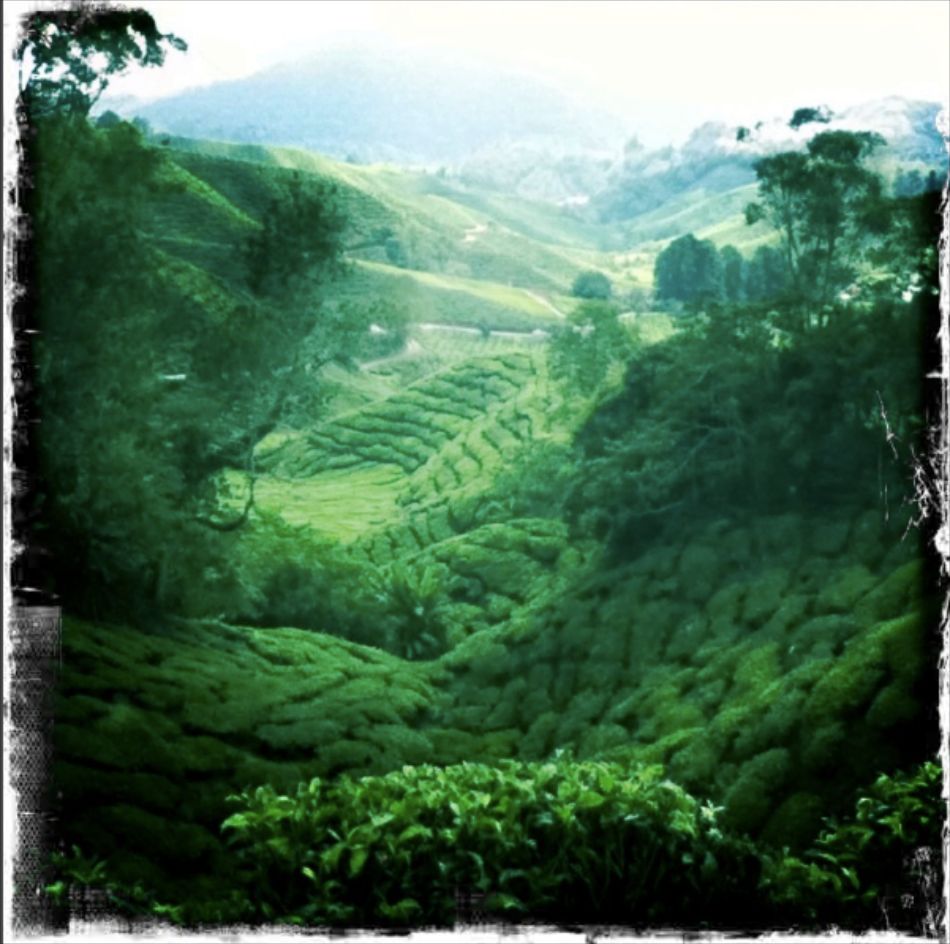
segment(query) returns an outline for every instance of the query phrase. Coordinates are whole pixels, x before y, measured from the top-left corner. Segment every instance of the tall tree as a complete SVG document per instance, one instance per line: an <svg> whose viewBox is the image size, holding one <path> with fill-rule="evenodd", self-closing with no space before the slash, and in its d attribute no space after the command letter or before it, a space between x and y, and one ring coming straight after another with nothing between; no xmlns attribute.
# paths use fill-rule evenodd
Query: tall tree
<svg viewBox="0 0 950 944"><path fill-rule="evenodd" d="M784 295L787 289L787 273L781 252L769 246L760 246L745 265L745 291L748 301L758 301L775 300Z"/></svg>
<svg viewBox="0 0 950 944"><path fill-rule="evenodd" d="M879 135L867 132L825 131L812 138L805 152L786 152L761 159L755 166L759 184L759 201L746 206L746 221L751 224L767 218L780 233L791 289L801 302L828 302L837 288L847 283L853 273L853 265L883 191L880 177L865 165L865 159L884 141Z"/></svg>
<svg viewBox="0 0 950 944"><path fill-rule="evenodd" d="M98 129L88 119L88 110L108 78L128 63L158 65L170 39L157 31L150 15L89 8L41 15L29 21L19 53L27 62L21 104L27 123L24 145L31 172L23 189L32 232L32 270L26 274L32 293L36 398L41 421L36 430L38 519L31 538L49 549L51 580L69 608L94 613L153 614L162 610L200 609L203 585L230 580L227 532L244 521L253 495L252 476L240 513L218 514L218 473L226 467L248 468L254 442L277 421L302 346L318 320L321 281L338 257L342 220L327 189L289 174L243 256L238 246L233 267L248 274L246 291L192 290L195 275L211 287L212 277L167 255L146 233L155 203L168 193L170 155L145 145L138 129L120 120ZM335 352L345 345L345 333L332 323L322 335Z"/></svg>
<svg viewBox="0 0 950 944"><path fill-rule="evenodd" d="M631 352L632 343L630 335L618 319L619 310L615 306L602 299L584 301L569 315L568 322L554 339L551 352L552 367L555 374L575 385L584 395L596 392L606 377L611 364L623 359Z"/></svg>
<svg viewBox="0 0 950 944"><path fill-rule="evenodd" d="M733 245L725 245L720 251L720 257L722 265L723 293L725 300L734 304L742 301L745 297L745 261L740 252Z"/></svg>

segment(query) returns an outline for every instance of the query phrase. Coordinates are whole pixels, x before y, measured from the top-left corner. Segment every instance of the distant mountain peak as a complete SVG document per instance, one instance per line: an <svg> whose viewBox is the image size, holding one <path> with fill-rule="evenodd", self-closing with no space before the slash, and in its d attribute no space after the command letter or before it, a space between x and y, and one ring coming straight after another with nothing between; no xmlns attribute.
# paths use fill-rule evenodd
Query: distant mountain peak
<svg viewBox="0 0 950 944"><path fill-rule="evenodd" d="M534 76L433 50L363 44L331 48L318 55L275 66L254 76L184 92L149 104L136 111L156 128L187 136L304 147L339 158L429 164L455 163L492 144L545 139L555 146L577 149L618 147L623 137L622 123L611 114L575 99L570 93Z"/></svg>

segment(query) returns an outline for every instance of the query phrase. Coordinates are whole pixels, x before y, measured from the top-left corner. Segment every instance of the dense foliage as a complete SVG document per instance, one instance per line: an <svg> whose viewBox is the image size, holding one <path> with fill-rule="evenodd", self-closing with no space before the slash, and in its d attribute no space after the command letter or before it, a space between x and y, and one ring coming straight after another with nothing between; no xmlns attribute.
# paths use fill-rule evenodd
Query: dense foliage
<svg viewBox="0 0 950 944"><path fill-rule="evenodd" d="M187 611L195 594L185 586L196 573L221 582L229 568L227 533L244 522L253 500L252 447L289 409L300 375L361 345L372 311L368 308L343 322L321 309L320 285L336 272L343 222L331 187L287 174L259 221L249 220L246 244L232 247L231 283L180 261L147 235L156 203L175 201L184 189L167 155L146 143L138 129L124 122L89 123L84 116L109 76L131 61L160 65L165 43L181 48L180 41L159 34L146 14L108 12L101 16L72 11L30 17L20 53L32 59L33 71L22 95L26 161L32 173L23 203L30 216L32 271L25 272L31 293L39 430L34 434L39 466L32 540L49 554L44 576L75 611L100 613L138 611ZM244 469L247 476L229 511L221 511L218 475L226 466ZM103 72L89 63L96 54L109 63Z"/></svg>
<svg viewBox="0 0 950 944"><path fill-rule="evenodd" d="M662 768L576 760L559 754L547 762L408 766L381 777L312 779L286 794L265 785L228 798L238 809L221 824L236 860L227 893L177 904L162 903L140 883L132 885L110 878L108 862L86 856L77 847L54 858L54 879L46 889L56 903L97 888L108 908L130 920L162 918L177 923L263 921L311 927L450 927L458 922L535 923L592 922L625 926L736 927L738 914L746 926L881 927L933 935L942 923L938 884L943 802L941 768L930 761L909 774L882 775L857 798L854 816L828 824L813 846L797 856L734 836L720 822L720 808L698 801L662 775Z"/></svg>
<svg viewBox="0 0 950 944"><path fill-rule="evenodd" d="M112 77L125 71L131 63L144 66L162 66L168 48L183 51L188 47L179 37L159 32L152 16L143 10L84 9L79 4L71 9L33 11L24 20L15 55L21 64L21 103L33 120L56 113L86 115L104 91Z"/></svg>
<svg viewBox="0 0 950 944"><path fill-rule="evenodd" d="M564 328L559 331L552 343L551 362L553 372L581 394L591 394L603 383L612 364L624 362L633 347L630 335L618 320L618 308L605 301L584 301L571 313Z"/></svg>
<svg viewBox="0 0 950 944"><path fill-rule="evenodd" d="M610 298L612 290L611 282L604 273L594 270L589 270L579 273L572 284L571 293L576 297L584 299L595 299L606 300Z"/></svg>
<svg viewBox="0 0 950 944"><path fill-rule="evenodd" d="M941 894L940 868L945 842L943 831L947 811L943 791L943 773L939 765L929 761L908 774L882 775L857 798L853 815L845 820L829 822L813 846L799 857L777 857L769 867L766 883L770 893L792 921L810 920L816 926L840 925L856 929L882 927L882 917L890 927L931 936L938 934L945 917Z"/></svg>
<svg viewBox="0 0 950 944"><path fill-rule="evenodd" d="M315 155L155 137L111 114L90 123L87 111L103 85L88 61L158 63L169 44L148 18L35 20L38 78L24 93L31 221L39 470L34 539L48 548L52 581L67 607L55 741L61 823L73 853L57 855L50 894L64 900L73 885L97 885L120 912L199 922L267 921L338 926L453 924L474 896L491 920L733 927L742 922L874 925L881 900L892 910L909 844L934 848L939 773L934 765L877 780L850 821L820 822L846 808L855 787L932 755L930 645L934 607L912 539L903 541L911 489L933 488L917 464L930 421L919 385L923 340L937 332L934 196L889 200L865 161L878 142L864 134L819 134L805 151L761 163L759 216L778 226L752 254L685 234L682 216L652 220L671 241L656 259L653 308L641 277L654 251L630 228L628 252L607 255L578 218L389 168L340 167ZM930 919L913 906L896 922L915 927Z"/></svg>
<svg viewBox="0 0 950 944"><path fill-rule="evenodd" d="M778 509L832 507L884 492L895 502L911 501L909 472L928 435L919 368L927 340L938 335L937 276L934 252L940 216L933 195L888 201L886 231L873 230L862 240L849 228L851 291L821 305L804 303L794 287L800 261L781 261L773 248L761 247L748 263L727 247L719 254L707 243L706 255L729 262L729 289L721 278L705 297L705 313L664 344L643 351L630 362L625 390L595 415L579 440L587 462L569 501L577 520L606 522L617 539L637 546L636 534L662 515L666 527L708 508ZM881 192L857 163L873 142L858 135L853 141L824 138L812 148L811 157L834 182L840 170L824 152L842 147L854 162L859 196L846 189L836 225L854 228L858 209ZM673 291L667 283L675 262L704 246L689 235L671 244L657 259L657 293ZM794 219L818 240L816 209L803 205ZM695 306L703 282L698 269L684 283ZM823 229L829 248L839 238Z"/></svg>
<svg viewBox="0 0 950 944"><path fill-rule="evenodd" d="M719 254L713 242L697 240L691 233L672 241L657 257L655 265L655 291L659 300L677 300L693 305L697 305L720 298L723 293L723 269Z"/></svg>
<svg viewBox="0 0 950 944"><path fill-rule="evenodd" d="M658 254L654 268L654 292L657 302L663 306L682 304L686 309L694 311L708 305L740 305L750 302L768 302L772 304L785 304L788 292L788 278L785 261L779 250L770 246L759 246L748 260L733 246L728 244L719 249L709 240L699 241L691 233L674 240Z"/></svg>
<svg viewBox="0 0 950 944"><path fill-rule="evenodd" d="M766 217L781 234L790 282L796 300L820 304L827 302L854 277L861 251L874 235L887 228L887 215L882 210L883 183L879 175L866 166L866 159L885 142L879 135L866 132L826 131L816 135L809 141L805 152L785 152L760 159L756 164L761 203L751 203L746 210L747 221L753 223Z"/></svg>
<svg viewBox="0 0 950 944"><path fill-rule="evenodd" d="M241 809L224 823L247 870L247 881L263 917L312 925L453 924L459 892L484 896L484 908L500 920L593 921L638 926L679 920L685 912L711 921L737 907L743 890L755 885L757 862L743 843L725 838L717 827L715 808L698 803L652 768L629 772L616 764L572 762L562 757L545 764L503 763L493 767L467 763L450 768L408 767L383 777L302 784L295 796L281 796L266 786L237 797Z"/></svg>
<svg viewBox="0 0 950 944"><path fill-rule="evenodd" d="M41 514L36 538L49 550L57 589L76 608L104 612L114 596L180 609L183 577L221 564L226 548L217 534L230 520L216 511L215 474L227 465L250 470L250 448L279 419L295 369L300 370L301 341L316 328L317 301L310 286L294 284L290 267L305 264L309 274L336 254L339 222L327 211L331 198L317 187L305 192L291 180L287 204L305 229L277 230L269 223L255 238L254 260L264 255L280 257L279 286L248 294L236 304L208 302L225 294L220 284L183 291L172 260L142 236L147 208L156 193L171 196L163 155L144 145L137 130L125 123L103 131L55 117L34 124L30 152L35 176L32 207L34 324L41 330L35 348L41 424L39 435ZM323 328L322 357L333 357L348 335Z"/></svg>
<svg viewBox="0 0 950 944"><path fill-rule="evenodd" d="M805 335L784 334L780 315L761 310L717 310L672 340L633 359L624 391L594 416L580 440L586 460L568 504L582 520L601 515L617 538L632 542L637 534L653 535L655 526L673 527L697 514L716 514L718 509L739 505L747 511L834 507L877 492L887 483L894 503L907 499L906 473L924 426L917 378L923 331L936 328L929 298L909 303L880 300L868 311L836 305L825 330ZM885 420L901 449L899 456L887 447Z"/></svg>

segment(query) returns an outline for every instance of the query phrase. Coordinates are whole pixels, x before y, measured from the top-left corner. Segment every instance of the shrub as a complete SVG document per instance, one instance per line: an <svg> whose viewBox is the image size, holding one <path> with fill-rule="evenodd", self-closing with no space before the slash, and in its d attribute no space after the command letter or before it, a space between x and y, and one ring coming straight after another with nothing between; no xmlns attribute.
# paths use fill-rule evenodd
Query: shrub
<svg viewBox="0 0 950 944"><path fill-rule="evenodd" d="M612 289L610 280L604 273L594 270L587 270L578 274L573 283L571 291L573 296L578 298L589 299L607 300L611 297Z"/></svg>
<svg viewBox="0 0 950 944"><path fill-rule="evenodd" d="M468 763L447 767L405 767L384 777L344 778L332 785L318 779L300 785L295 796L282 796L267 786L232 798L239 810L224 823L256 905L258 918L307 925L445 925L453 923L457 889L483 894L488 911L501 918L552 921L595 919L634 926L663 921L681 923L685 914L709 923L741 912L738 895L754 893L759 865L748 844L724 837L717 827L717 812L662 777L659 768L628 769L616 763L573 762L559 755L546 764L503 761L496 767Z"/></svg>
<svg viewBox="0 0 950 944"><path fill-rule="evenodd" d="M936 937L941 919L934 906L939 899L939 865L946 808L941 796L942 772L938 764L928 761L909 774L880 775L870 788L857 799L853 816L842 822L826 821L826 828L812 847L798 858L785 855L776 857L767 863L763 886L772 899L791 918L826 925L833 923L855 929L889 927Z"/></svg>

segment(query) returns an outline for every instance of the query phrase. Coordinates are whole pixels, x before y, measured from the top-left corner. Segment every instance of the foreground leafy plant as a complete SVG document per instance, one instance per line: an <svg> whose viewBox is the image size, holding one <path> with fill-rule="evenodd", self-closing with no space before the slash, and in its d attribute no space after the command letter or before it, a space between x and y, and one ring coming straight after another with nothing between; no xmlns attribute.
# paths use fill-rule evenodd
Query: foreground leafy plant
<svg viewBox="0 0 950 944"><path fill-rule="evenodd" d="M571 761L559 756L543 765L508 761L496 767L467 763L449 767L407 767L385 776L301 784L295 796L282 796L267 785L231 798L240 809L223 823L259 907L258 918L307 925L452 925L458 893L485 895L485 907L500 919L611 922L630 926L695 919L705 923L728 922L748 908L738 900L755 889L759 863L747 843L725 837L716 826L717 810L694 799L652 767L629 770L618 764Z"/></svg>
<svg viewBox="0 0 950 944"><path fill-rule="evenodd" d="M926 762L910 774L880 775L868 791L857 799L854 816L843 822L830 821L813 846L799 858L786 855L768 865L764 886L773 900L793 920L807 920L817 924L839 924L852 928L892 926L935 935L942 920L932 903L939 900L938 879L946 805L941 796L942 772L938 763Z"/></svg>
<svg viewBox="0 0 950 944"><path fill-rule="evenodd" d="M118 882L110 878L107 861L85 855L79 847L74 845L68 853L54 853L51 859L53 880L45 886L45 892L56 906L69 906L78 899L80 903L80 912L77 917L86 918L86 895L91 891L100 893L101 899L99 906L107 914L125 917L130 923L138 918L165 920L175 924L183 924L185 908L160 902L140 883L130 884Z"/></svg>

